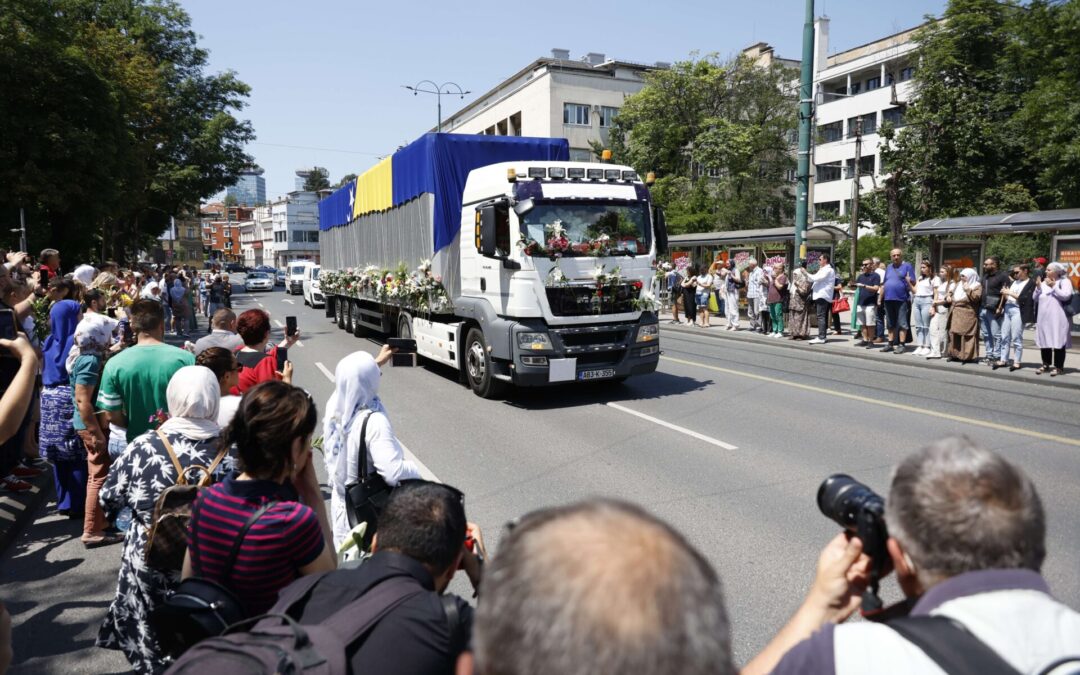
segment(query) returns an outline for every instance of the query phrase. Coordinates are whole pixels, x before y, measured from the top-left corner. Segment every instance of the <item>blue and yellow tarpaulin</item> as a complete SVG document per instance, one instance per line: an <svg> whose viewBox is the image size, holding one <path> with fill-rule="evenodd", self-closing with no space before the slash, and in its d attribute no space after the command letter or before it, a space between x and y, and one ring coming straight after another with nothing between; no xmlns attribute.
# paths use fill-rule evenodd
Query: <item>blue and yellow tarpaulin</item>
<svg viewBox="0 0 1080 675"><path fill-rule="evenodd" d="M459 230L463 188L469 172L476 168L506 161L569 161L569 146L566 139L429 133L384 159L350 183L342 187L320 203L320 229L324 230L348 224L364 214L387 210L405 203L425 193L434 194L433 251L438 251L452 242Z"/></svg>

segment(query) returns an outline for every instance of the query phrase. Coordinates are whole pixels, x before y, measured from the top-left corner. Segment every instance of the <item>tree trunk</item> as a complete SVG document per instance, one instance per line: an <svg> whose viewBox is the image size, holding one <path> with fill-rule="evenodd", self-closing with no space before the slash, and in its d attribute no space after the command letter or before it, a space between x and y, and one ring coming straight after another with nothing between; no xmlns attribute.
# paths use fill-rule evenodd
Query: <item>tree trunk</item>
<svg viewBox="0 0 1080 675"><path fill-rule="evenodd" d="M903 225L902 214L900 205L899 182L894 174L885 180L885 190L888 212L888 219L893 247L901 248L904 242L903 235Z"/></svg>

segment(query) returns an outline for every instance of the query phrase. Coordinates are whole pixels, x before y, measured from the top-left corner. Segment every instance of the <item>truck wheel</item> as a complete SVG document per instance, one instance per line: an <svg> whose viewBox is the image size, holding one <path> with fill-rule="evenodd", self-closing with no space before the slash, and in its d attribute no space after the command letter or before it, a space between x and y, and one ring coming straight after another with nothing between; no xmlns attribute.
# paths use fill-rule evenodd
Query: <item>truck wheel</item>
<svg viewBox="0 0 1080 675"><path fill-rule="evenodd" d="M407 339L413 339L412 321L412 317L405 311L399 313L397 331L397 337Z"/></svg>
<svg viewBox="0 0 1080 675"><path fill-rule="evenodd" d="M482 332L479 328L471 328L466 337L464 358L466 375L470 386L475 394L483 398L493 398L499 395L504 388L504 383L494 378L492 360Z"/></svg>
<svg viewBox="0 0 1080 675"><path fill-rule="evenodd" d="M360 310L360 301L357 300L352 302L352 319L351 332L356 337L363 337L366 335L367 331L366 327L361 323L360 318L362 316Z"/></svg>
<svg viewBox="0 0 1080 675"><path fill-rule="evenodd" d="M344 298L337 297L334 299L335 311L335 323L339 328L344 329L345 327L345 307L347 303Z"/></svg>

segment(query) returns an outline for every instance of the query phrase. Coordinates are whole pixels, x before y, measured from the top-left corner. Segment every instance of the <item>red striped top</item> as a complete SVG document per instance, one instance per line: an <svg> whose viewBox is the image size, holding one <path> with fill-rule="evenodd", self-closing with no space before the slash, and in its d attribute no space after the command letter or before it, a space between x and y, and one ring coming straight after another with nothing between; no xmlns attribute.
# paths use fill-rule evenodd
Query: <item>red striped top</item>
<svg viewBox="0 0 1080 675"><path fill-rule="evenodd" d="M249 617L264 613L275 603L279 591L300 576L299 569L315 561L325 546L322 530L314 510L301 503L292 487L265 480L237 480L235 473L201 493L193 508L189 534L189 550L194 574L221 584L236 593ZM245 537L232 570L226 570L225 565L236 537L249 517L266 502L272 500L280 501L252 526Z"/></svg>

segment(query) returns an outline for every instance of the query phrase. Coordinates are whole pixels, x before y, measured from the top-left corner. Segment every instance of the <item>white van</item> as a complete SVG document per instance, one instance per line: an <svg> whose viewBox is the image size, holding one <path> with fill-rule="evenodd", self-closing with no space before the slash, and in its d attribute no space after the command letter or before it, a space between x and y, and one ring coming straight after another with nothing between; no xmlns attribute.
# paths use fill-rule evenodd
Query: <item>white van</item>
<svg viewBox="0 0 1080 675"><path fill-rule="evenodd" d="M321 291L318 278L321 267L320 265L313 265L306 268L304 279L302 285L302 289L304 304L314 307L322 307L325 303L325 299Z"/></svg>
<svg viewBox="0 0 1080 675"><path fill-rule="evenodd" d="M287 264L287 270L286 289L291 296L303 292L303 283L307 269L316 264L310 261L292 261Z"/></svg>

